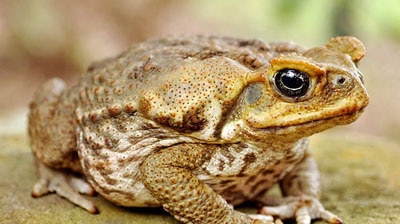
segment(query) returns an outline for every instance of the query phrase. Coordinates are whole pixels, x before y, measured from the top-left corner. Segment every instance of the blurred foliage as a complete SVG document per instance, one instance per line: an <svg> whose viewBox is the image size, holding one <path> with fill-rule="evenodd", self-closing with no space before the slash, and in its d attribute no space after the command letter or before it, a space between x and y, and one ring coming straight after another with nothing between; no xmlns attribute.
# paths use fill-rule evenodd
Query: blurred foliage
<svg viewBox="0 0 400 224"><path fill-rule="evenodd" d="M282 0L278 2L277 3L275 11L275 16L277 16L277 17L285 20L286 21L295 19L297 14L301 9L302 1L294 0Z"/></svg>
<svg viewBox="0 0 400 224"><path fill-rule="evenodd" d="M35 0L28 1L18 0L1 0L0 5L0 67L6 62L24 61L28 63L32 60L42 66L49 66L41 60L51 61L56 68L76 67L81 69L94 59L97 60L109 55L113 55L132 43L151 37L168 34L209 33L250 37L259 37L268 41L277 40L293 40L307 44L321 43L331 36L344 35L387 37L400 40L400 1L396 0L369 1L363 0L267 0L261 1L215 0L133 0L121 0L117 1L95 0L82 1L74 0L67 1ZM49 69L54 69L51 65Z"/></svg>
<svg viewBox="0 0 400 224"><path fill-rule="evenodd" d="M164 35L178 35L198 33L224 35L263 39L268 42L293 40L306 46L320 45L333 35L353 35L359 37L367 45L368 55L362 64L370 60L367 78L373 80L374 88L368 89L373 93L374 89L391 95L391 97L382 96L381 102L399 102L398 86L393 86L399 78L395 69L399 57L400 27L400 0L382 0L378 1L356 0L255 0L248 1L232 0L126 0L109 1L105 0L72 0L66 1L44 0L0 0L0 110L27 105L33 92L38 85L50 77L59 76L71 84L82 71L93 61L116 55L133 43ZM376 122L376 126L383 126L383 122L371 119L369 123ZM386 106L381 105L374 108L378 111ZM383 79L377 74L384 74L389 78ZM400 119L398 123L390 122L400 128Z"/></svg>

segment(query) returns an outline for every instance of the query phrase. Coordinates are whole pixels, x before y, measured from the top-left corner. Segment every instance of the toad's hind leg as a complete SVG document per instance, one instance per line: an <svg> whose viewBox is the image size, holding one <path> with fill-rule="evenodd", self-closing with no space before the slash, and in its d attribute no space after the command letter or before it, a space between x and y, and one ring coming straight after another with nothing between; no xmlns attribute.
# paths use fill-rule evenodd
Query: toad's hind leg
<svg viewBox="0 0 400 224"><path fill-rule="evenodd" d="M37 168L39 179L33 187L32 192L32 197L40 197L54 191L58 195L67 199L71 202L85 209L93 214L97 214L98 210L96 206L90 201L86 199L79 194L80 193L91 195L95 194L94 193L94 189L85 181L69 173L49 167L38 161Z"/></svg>
<svg viewBox="0 0 400 224"><path fill-rule="evenodd" d="M76 131L77 127L74 112L75 105L74 94L75 91L66 92L65 83L61 80L56 78L50 80L38 89L30 106L28 131L29 132L31 148L36 160L37 168L39 179L33 187L32 192L32 197L39 197L51 192L54 192L61 196L93 213L97 213L98 211L94 204L83 197L79 193L89 194L90 195L94 194L94 189L85 181L77 177L72 173L81 173L82 171L79 161L76 148Z"/></svg>

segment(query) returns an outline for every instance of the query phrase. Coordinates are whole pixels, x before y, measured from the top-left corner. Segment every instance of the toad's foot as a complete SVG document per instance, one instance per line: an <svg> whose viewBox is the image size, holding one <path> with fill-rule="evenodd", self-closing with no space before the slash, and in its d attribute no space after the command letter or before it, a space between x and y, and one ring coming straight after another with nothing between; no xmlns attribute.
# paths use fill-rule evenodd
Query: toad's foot
<svg viewBox="0 0 400 224"><path fill-rule="evenodd" d="M63 171L50 168L46 166L40 162L38 162L38 167L39 179L33 187L32 192L32 197L40 197L44 195L49 193L54 192L60 196L66 198L71 202L85 209L89 212L93 214L97 214L99 212L96 206L90 201L81 196L79 193L90 195L94 195L95 191L87 182L81 179Z"/></svg>
<svg viewBox="0 0 400 224"><path fill-rule="evenodd" d="M254 220L254 224L277 224L272 220L274 220L272 216L259 214L249 214L249 218L250 217Z"/></svg>
<svg viewBox="0 0 400 224"><path fill-rule="evenodd" d="M310 224L312 219L321 219L329 223L336 224L343 224L342 220L337 216L328 211L327 212L317 198L307 196L302 196L298 197L289 197L283 198L280 202L274 201L278 203L278 206L265 206L261 208L260 212L261 214L270 215L284 219L296 218L297 224ZM268 203L269 205L271 201Z"/></svg>

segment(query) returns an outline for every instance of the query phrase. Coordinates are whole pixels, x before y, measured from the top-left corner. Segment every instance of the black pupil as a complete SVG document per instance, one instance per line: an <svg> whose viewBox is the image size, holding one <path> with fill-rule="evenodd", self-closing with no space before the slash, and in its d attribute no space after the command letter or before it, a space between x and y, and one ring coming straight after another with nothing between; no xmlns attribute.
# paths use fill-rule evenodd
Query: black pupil
<svg viewBox="0 0 400 224"><path fill-rule="evenodd" d="M277 72L274 77L275 83L276 86L281 93L286 96L291 97L299 97L304 96L307 92L309 88L309 82L310 84L309 78L306 74L300 71L293 69L284 69Z"/></svg>
<svg viewBox="0 0 400 224"><path fill-rule="evenodd" d="M292 72L287 72L281 76L281 80L284 85L289 88L294 89L300 88L303 84L304 82L302 78L303 77L296 76L296 74Z"/></svg>

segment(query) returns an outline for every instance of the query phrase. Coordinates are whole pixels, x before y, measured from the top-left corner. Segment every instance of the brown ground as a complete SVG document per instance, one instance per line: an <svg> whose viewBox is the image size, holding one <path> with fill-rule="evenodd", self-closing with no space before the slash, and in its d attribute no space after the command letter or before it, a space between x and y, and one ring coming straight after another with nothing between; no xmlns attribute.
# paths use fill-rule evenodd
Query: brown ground
<svg viewBox="0 0 400 224"><path fill-rule="evenodd" d="M312 142L314 154L319 164L322 175L322 182L323 194L322 201L326 208L340 216L346 223L357 224L391 224L400 223L400 180L399 145L374 137L360 136L354 133L330 132L331 133L316 136ZM99 196L90 199L99 207L101 213L97 215L92 215L65 200L54 195L50 195L37 199L32 198L30 194L31 188L36 180L32 155L27 144L26 135L17 135L0 136L0 223L8 224L21 223L112 223L135 223L139 224L178 223L169 215L160 209L131 209L114 206ZM257 212L256 207L240 207L239 210L251 213Z"/></svg>
<svg viewBox="0 0 400 224"><path fill-rule="evenodd" d="M282 28L278 35L274 30L280 28L280 22L272 23L267 20L264 24L254 17L254 28L246 23L229 24L222 15L229 17L230 11L223 11L219 20L203 13L212 5L185 4L178 0L158 1L154 0L138 1L134 4L124 1L113 3L109 1L72 1L54 2L30 1L22 4L18 1L4 0L0 4L0 115L7 116L18 113L24 113L35 89L46 80L55 76L61 77L72 85L80 74L88 67L91 62L115 55L132 44L146 39L168 34L213 33L263 39L267 41L280 40L291 40L311 46L319 45L327 41L329 34L323 34L318 38L311 34L303 34L291 37L292 33L290 26ZM372 33L355 31L356 35L366 44L367 55L361 62L360 66L365 75L366 84L371 97L371 103L366 112L357 123L348 127L352 130L385 137L400 142L400 76L396 73L400 56L400 43L393 38ZM8 123L0 118L0 128L7 128ZM311 27L319 25L313 20L309 22ZM270 26L269 32L258 27ZM282 38L281 34L286 32L288 37ZM253 19L245 13L244 18ZM255 34L248 33L251 27Z"/></svg>

